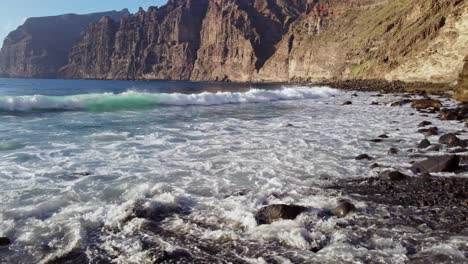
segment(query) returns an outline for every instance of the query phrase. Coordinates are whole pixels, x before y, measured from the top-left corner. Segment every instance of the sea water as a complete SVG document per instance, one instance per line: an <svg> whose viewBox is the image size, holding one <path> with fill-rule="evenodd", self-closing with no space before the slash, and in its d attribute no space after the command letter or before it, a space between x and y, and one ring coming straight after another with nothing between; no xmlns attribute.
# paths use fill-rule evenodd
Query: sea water
<svg viewBox="0 0 468 264"><path fill-rule="evenodd" d="M407 153L396 156L385 155L389 147L411 148L422 139L415 126L423 118L408 107L391 107L384 104L396 99L393 95L374 97L375 93L359 93L358 97L329 87L310 87L294 85L271 85L170 82L87 81L0 79L0 236L8 236L13 241L10 246L0 248L0 263L60 263L65 259L95 263L152 263L156 262L217 263L389 263L401 263L408 260L408 253L396 234L412 233L403 227L396 227L394 234L383 235L371 226L366 229L338 228L337 224L347 220L321 216L320 210L334 207L338 199L347 198L343 194L323 188L327 183L359 177L376 176L369 168L370 162L355 161L354 156L365 153L378 158L380 164L406 171L407 167L401 161ZM304 205L312 209L293 220L282 220L269 225L257 225L254 216L256 211L263 206L277 203ZM466 237L429 238L426 251L443 252L462 262L466 259L459 245L467 242ZM385 211L369 212L365 202L353 201L359 210L355 214L374 216L385 215ZM449 121L443 125L446 132L454 132L463 125ZM385 133L391 137L380 145L368 141ZM369 233L366 239L355 241L358 233ZM371 106L370 101L380 101L384 106ZM352 100L354 105L340 106L345 100ZM324 248L317 253L310 250L317 247ZM138 210L148 213L134 216Z"/></svg>

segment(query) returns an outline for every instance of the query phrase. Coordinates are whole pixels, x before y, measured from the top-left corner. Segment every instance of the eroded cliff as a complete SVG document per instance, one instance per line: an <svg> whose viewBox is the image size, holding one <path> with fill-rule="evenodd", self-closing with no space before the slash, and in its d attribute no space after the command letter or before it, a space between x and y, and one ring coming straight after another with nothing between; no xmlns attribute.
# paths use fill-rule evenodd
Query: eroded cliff
<svg viewBox="0 0 468 264"><path fill-rule="evenodd" d="M31 18L27 19L24 24L7 36L0 52L0 76L11 77L44 78L57 78L58 70L68 63L69 51L80 39L80 35L88 26L92 21L97 21L104 16L108 16L116 20L129 14L127 9L118 12L116 11L83 15L70 14L58 16Z"/></svg>
<svg viewBox="0 0 468 264"><path fill-rule="evenodd" d="M326 80L363 79L380 79L455 84L463 66L463 59L468 53L468 3L462 0L214 0L171 0L161 8L154 7L120 19L105 17L91 25L70 50L68 63L60 71L58 76L68 78L115 79L154 79L259 82L314 82ZM7 63L28 69L29 63Z"/></svg>

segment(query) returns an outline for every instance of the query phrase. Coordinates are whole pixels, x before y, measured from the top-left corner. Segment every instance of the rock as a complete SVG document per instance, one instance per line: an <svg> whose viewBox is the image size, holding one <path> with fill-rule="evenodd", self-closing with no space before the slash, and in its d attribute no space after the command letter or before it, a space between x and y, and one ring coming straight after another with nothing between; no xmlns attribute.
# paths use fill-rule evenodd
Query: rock
<svg viewBox="0 0 468 264"><path fill-rule="evenodd" d="M401 181L406 179L410 176L408 176L400 172L396 171L392 171L388 170L383 172L379 175L380 178L385 179L392 181Z"/></svg>
<svg viewBox="0 0 468 264"><path fill-rule="evenodd" d="M256 221L259 225L266 224L270 224L278 220L283 219L287 219L292 220L296 218L300 214L308 210L307 208L302 206L293 205L277 204L273 204L275 205L270 205L262 208L258 210L255 216Z"/></svg>
<svg viewBox="0 0 468 264"><path fill-rule="evenodd" d="M385 139L390 137L385 134L383 134L378 136L380 138L384 138Z"/></svg>
<svg viewBox="0 0 468 264"><path fill-rule="evenodd" d="M293 127L295 126L289 123L284 126L286 127Z"/></svg>
<svg viewBox="0 0 468 264"><path fill-rule="evenodd" d="M463 148L455 148L457 149L450 150L449 153L453 154L462 153L467 151L467 149Z"/></svg>
<svg viewBox="0 0 468 264"><path fill-rule="evenodd" d="M346 101L342 103L342 106L348 105L352 105L352 102L350 101Z"/></svg>
<svg viewBox="0 0 468 264"><path fill-rule="evenodd" d="M374 169L379 167L381 166L377 163L373 163L370 167L372 169Z"/></svg>
<svg viewBox="0 0 468 264"><path fill-rule="evenodd" d="M380 105L380 103L378 102L373 101L372 103L371 101L371 105Z"/></svg>
<svg viewBox="0 0 468 264"><path fill-rule="evenodd" d="M11 244L11 242L9 238L7 237L0 237L0 246L7 246Z"/></svg>
<svg viewBox="0 0 468 264"><path fill-rule="evenodd" d="M333 214L340 218L346 217L349 213L355 210L357 208L350 202L345 200L341 200L337 205L332 211Z"/></svg>
<svg viewBox="0 0 468 264"><path fill-rule="evenodd" d="M418 144L418 148L426 148L430 146L431 144L431 142L429 140L425 139L423 140Z"/></svg>
<svg viewBox="0 0 468 264"><path fill-rule="evenodd" d="M417 174L419 173L444 172L454 172L458 170L460 161L459 157L455 155L447 155L445 156L431 157L423 161L418 162L411 167L412 171Z"/></svg>
<svg viewBox="0 0 468 264"><path fill-rule="evenodd" d="M426 121L421 122L418 126L419 127L424 127L430 125L432 125L432 122Z"/></svg>
<svg viewBox="0 0 468 264"><path fill-rule="evenodd" d="M366 154L362 154L356 157L355 156L355 160L372 160L373 158Z"/></svg>
<svg viewBox="0 0 468 264"><path fill-rule="evenodd" d="M463 140L462 140L453 134L451 133L443 135L439 139L439 143L446 145L450 147L461 147L463 148L467 147L467 143Z"/></svg>
<svg viewBox="0 0 468 264"><path fill-rule="evenodd" d="M394 102L393 102L389 105L393 107L398 106L402 106L408 104L412 102L412 100L407 99L403 99L405 100L402 100Z"/></svg>
<svg viewBox="0 0 468 264"><path fill-rule="evenodd" d="M428 151L440 151L441 148L440 145L434 145L430 146L427 150Z"/></svg>
<svg viewBox="0 0 468 264"><path fill-rule="evenodd" d="M427 136L439 135L439 131L437 127L430 127L432 128L424 129L419 129L418 132L423 134Z"/></svg>
<svg viewBox="0 0 468 264"><path fill-rule="evenodd" d="M397 155L399 152L400 151L396 148L390 148L387 154L390 155Z"/></svg>
<svg viewBox="0 0 468 264"><path fill-rule="evenodd" d="M442 104L440 100L430 99L418 99L412 101L411 107L417 109L427 109L429 108L440 109L441 106L442 108Z"/></svg>
<svg viewBox="0 0 468 264"><path fill-rule="evenodd" d="M466 104L462 106L457 108L451 109L445 109L441 110L439 118L442 120L463 120L468 118L468 104Z"/></svg>
<svg viewBox="0 0 468 264"><path fill-rule="evenodd" d="M373 139L368 141L371 141L369 142L379 143L383 141L382 139Z"/></svg>

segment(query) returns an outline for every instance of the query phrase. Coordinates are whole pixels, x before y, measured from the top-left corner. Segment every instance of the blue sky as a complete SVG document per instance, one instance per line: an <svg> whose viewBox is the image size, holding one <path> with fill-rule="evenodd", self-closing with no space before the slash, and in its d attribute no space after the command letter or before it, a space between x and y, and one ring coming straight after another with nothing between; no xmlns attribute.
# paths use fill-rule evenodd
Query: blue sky
<svg viewBox="0 0 468 264"><path fill-rule="evenodd" d="M24 22L25 18L32 17L56 15L68 13L76 13L81 14L113 10L120 10L127 7L132 12L137 11L139 6L146 8L150 6L160 6L167 2L167 0L0 0L0 48L2 45L4 39L9 32L15 29Z"/></svg>

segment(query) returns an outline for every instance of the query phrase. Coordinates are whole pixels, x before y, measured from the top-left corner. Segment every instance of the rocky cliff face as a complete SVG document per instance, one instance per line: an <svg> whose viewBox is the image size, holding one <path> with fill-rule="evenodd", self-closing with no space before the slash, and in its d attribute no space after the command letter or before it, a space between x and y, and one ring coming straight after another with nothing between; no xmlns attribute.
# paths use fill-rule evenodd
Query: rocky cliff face
<svg viewBox="0 0 468 264"><path fill-rule="evenodd" d="M27 19L24 24L7 36L0 52L0 76L12 77L47 78L55 78L60 68L67 64L70 49L79 41L81 32L86 29L91 22L97 21L104 16L108 16L118 21L122 17L129 14L128 10L123 10L119 12L114 11L110 12L81 15L69 14L65 15Z"/></svg>
<svg viewBox="0 0 468 264"><path fill-rule="evenodd" d="M123 79L165 79L184 80L189 79L193 68L199 46L199 39L202 21L206 12L208 0L171 0L161 8L152 7L146 12L141 9L135 14L124 18L118 23L107 16L100 21L91 25L81 40L71 51L69 64L61 69L61 76L68 78Z"/></svg>
<svg viewBox="0 0 468 264"><path fill-rule="evenodd" d="M137 12L120 20L107 16L91 24L69 54L69 63L60 69L59 76L67 78L202 80L210 81L269 82L301 82L352 79L379 79L449 83L454 84L463 66L463 59L468 53L468 3L462 0L214 0L170 0L166 6ZM24 63L22 67L29 67Z"/></svg>
<svg viewBox="0 0 468 264"><path fill-rule="evenodd" d="M413 0L391 1L376 0L372 1L330 1L330 8L324 13L318 30L318 19L316 14L303 16L284 37L275 54L259 72L255 79L269 81L273 79L281 81L315 81L327 79L383 79L408 81L453 82L462 66L463 57L468 53L467 31L464 25L468 22L466 1L455 0Z"/></svg>

